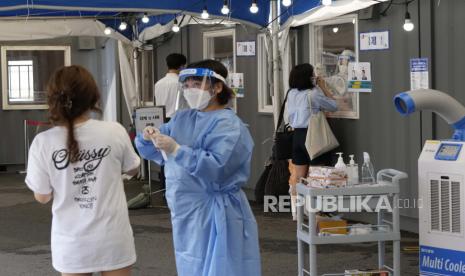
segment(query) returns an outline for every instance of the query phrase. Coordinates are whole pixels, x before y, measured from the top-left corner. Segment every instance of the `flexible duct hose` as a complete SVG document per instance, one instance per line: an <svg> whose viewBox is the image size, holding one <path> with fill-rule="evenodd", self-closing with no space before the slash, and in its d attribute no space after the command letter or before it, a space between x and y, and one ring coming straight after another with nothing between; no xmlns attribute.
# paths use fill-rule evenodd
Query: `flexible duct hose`
<svg viewBox="0 0 465 276"><path fill-rule="evenodd" d="M440 116L456 130L453 137L456 140L465 141L465 107L455 99L448 95L440 91L429 89L421 89L400 93L394 97L394 103L397 111L403 115L408 115L416 111L426 110L434 112Z"/></svg>

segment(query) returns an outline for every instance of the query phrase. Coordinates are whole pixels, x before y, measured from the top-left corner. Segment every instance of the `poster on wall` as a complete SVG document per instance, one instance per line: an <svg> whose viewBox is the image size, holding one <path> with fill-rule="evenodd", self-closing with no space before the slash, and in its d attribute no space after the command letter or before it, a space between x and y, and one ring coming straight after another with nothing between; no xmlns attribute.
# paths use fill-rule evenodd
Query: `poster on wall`
<svg viewBox="0 0 465 276"><path fill-rule="evenodd" d="M237 56L255 56L255 52L256 48L255 41L244 41L240 42L236 42L236 50Z"/></svg>
<svg viewBox="0 0 465 276"><path fill-rule="evenodd" d="M384 50L389 49L389 31L385 31L381 32L368 32L360 33L360 51L375 50Z"/></svg>
<svg viewBox="0 0 465 276"><path fill-rule="evenodd" d="M243 98L244 96L244 74L242 73L230 73L229 76L229 80L228 80L230 88L232 89L235 94L237 98Z"/></svg>
<svg viewBox="0 0 465 276"><path fill-rule="evenodd" d="M348 68L348 91L350 92L371 93L372 91L371 67L369 62L350 62Z"/></svg>
<svg viewBox="0 0 465 276"><path fill-rule="evenodd" d="M429 89L429 82L428 63L428 59L426 58L415 58L410 60L410 74L411 90L422 89Z"/></svg>

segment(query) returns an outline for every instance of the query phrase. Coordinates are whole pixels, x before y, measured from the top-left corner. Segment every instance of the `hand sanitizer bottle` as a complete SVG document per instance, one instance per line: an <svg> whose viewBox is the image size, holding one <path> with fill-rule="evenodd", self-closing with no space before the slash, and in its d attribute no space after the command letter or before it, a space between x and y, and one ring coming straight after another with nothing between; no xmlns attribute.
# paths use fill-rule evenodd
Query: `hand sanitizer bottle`
<svg viewBox="0 0 465 276"><path fill-rule="evenodd" d="M374 170L372 163L371 163L369 154L366 152L363 153L364 158L364 162L362 166L362 171L361 182L365 184L371 184L375 183Z"/></svg>
<svg viewBox="0 0 465 276"><path fill-rule="evenodd" d="M340 152L336 154L340 155L339 156L338 160L334 167L337 169L338 169L345 172L347 171L347 167L343 160L343 156L342 158L343 153L341 152Z"/></svg>
<svg viewBox="0 0 465 276"><path fill-rule="evenodd" d="M349 155L350 159L350 160L347 171L348 171L348 183L350 186L358 184L359 180L358 170L358 166L355 162L354 159L354 155Z"/></svg>

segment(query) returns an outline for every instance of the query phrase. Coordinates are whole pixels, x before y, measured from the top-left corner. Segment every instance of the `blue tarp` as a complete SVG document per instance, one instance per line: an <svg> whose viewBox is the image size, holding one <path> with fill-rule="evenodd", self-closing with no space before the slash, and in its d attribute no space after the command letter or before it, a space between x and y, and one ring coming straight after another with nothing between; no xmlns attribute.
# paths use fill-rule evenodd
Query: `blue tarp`
<svg viewBox="0 0 465 276"><path fill-rule="evenodd" d="M152 16L149 24L145 25L139 23L139 31L146 27L159 23L164 24L174 19L175 16L183 13L195 13L200 14L205 5L211 15L225 17L220 12L225 0L0 0L0 17L17 16L26 16L35 17L39 16L54 17L94 17L98 18L107 25L116 28L122 13L133 12L145 13L144 12L161 14L163 15ZM257 0L257 5L260 11L256 14L252 14L249 10L252 0L228 0L230 8L230 16L231 20L245 22L264 27L268 25L270 21L270 0ZM291 16L303 13L319 5L321 0L293 0L293 4L289 8L281 6L281 18L278 20L283 23ZM125 35L130 35L130 32L125 32Z"/></svg>

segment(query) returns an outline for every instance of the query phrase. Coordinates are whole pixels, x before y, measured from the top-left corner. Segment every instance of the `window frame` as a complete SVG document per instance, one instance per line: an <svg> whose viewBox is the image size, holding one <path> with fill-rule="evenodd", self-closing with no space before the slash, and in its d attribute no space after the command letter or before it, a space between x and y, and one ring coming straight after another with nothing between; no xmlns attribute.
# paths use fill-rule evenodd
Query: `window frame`
<svg viewBox="0 0 465 276"><path fill-rule="evenodd" d="M30 100L31 92L33 97L33 87L31 87L31 77L32 79L32 84L34 79L33 72L34 64L34 60L23 60L19 62L22 63L26 62L29 64L10 64L10 61L7 62L8 83L8 87L11 87L12 79L12 73L13 69L16 69L18 74L19 80L18 78L19 84L18 91L20 95L20 98L16 100L19 104L23 101L23 97L22 99L21 96L24 87L20 84L22 84L21 80L22 78L22 68L25 67L27 68L27 93L29 97ZM13 102L13 101L10 97L12 95L8 95L9 97L9 100ZM18 61L11 61L12 63L16 63Z"/></svg>
<svg viewBox="0 0 465 276"><path fill-rule="evenodd" d="M1 46L1 67L2 89L2 96L3 110L43 110L49 108L47 104L35 104L31 103L25 104L17 104L9 102L8 79L8 68L7 51L63 51L64 56L64 65L67 66L71 65L71 46Z"/></svg>
<svg viewBox="0 0 465 276"><path fill-rule="evenodd" d="M358 25L358 14L349 14L332 19L316 22L309 25L309 59L311 64L315 64L317 58L316 45L317 41L315 33L315 28L318 27L337 24L352 23L354 24L354 36L355 62L359 62L359 48ZM327 116L328 118L351 119L360 119L360 94L355 92L356 96L356 110L354 110L354 115L333 114L329 113Z"/></svg>
<svg viewBox="0 0 465 276"><path fill-rule="evenodd" d="M236 32L235 28L224 28L226 29L212 30L207 30L203 32L203 58L205 59L210 58L209 56L208 49L209 51L208 43L208 39L216 38L217 37L221 37L232 36L233 42L233 72L227 72L230 73L236 73L237 64L236 63ZM237 110L237 97L234 97L233 102L233 107L236 112Z"/></svg>
<svg viewBox="0 0 465 276"><path fill-rule="evenodd" d="M262 65L268 63L268 58L266 55L265 45L265 41L267 37L265 33L261 33L257 35L257 75L258 83L257 81L258 108L258 112L260 113L273 114L273 103L267 106L265 98L268 96L271 96L271 93L269 85L264 85L263 76L268 74L268 70ZM264 60L261 59L264 58Z"/></svg>

